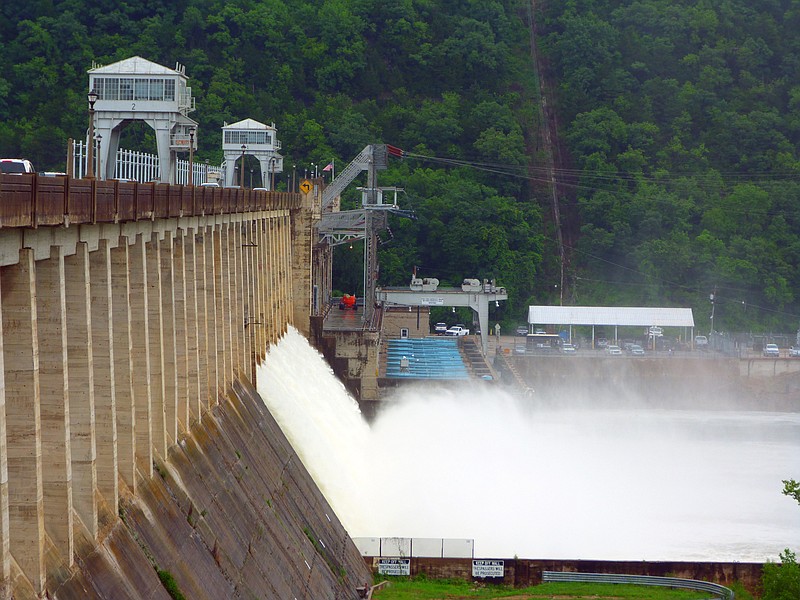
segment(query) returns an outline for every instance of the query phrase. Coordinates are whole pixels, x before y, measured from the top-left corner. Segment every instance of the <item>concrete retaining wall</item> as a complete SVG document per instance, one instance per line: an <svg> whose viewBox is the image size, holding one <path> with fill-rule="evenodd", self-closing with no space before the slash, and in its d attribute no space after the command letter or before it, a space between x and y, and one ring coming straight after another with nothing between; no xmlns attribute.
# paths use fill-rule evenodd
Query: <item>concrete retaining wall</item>
<svg viewBox="0 0 800 600"><path fill-rule="evenodd" d="M495 364L504 369L503 363L511 364L532 389L538 401L555 403L580 402L601 406L605 405L668 406L675 408L728 408L732 407L788 410L789 406L779 398L769 402L757 399L751 391L752 386L764 381L741 374L741 360L733 358L709 358L690 355L685 356L632 358L627 356L616 357L588 354L576 356L550 355L505 355ZM509 372L506 378L510 382L513 378Z"/></svg>

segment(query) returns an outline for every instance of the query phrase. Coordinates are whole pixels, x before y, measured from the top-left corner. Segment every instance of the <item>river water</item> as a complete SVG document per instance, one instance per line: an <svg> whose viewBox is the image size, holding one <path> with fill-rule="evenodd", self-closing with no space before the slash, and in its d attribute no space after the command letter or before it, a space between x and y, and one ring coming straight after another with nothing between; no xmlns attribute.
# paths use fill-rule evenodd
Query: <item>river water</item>
<svg viewBox="0 0 800 600"><path fill-rule="evenodd" d="M473 538L476 556L506 558L721 561L760 562L777 559L783 548L800 548L800 506L782 493L782 479L800 479L800 414L730 410L604 409L543 407L517 399L494 386L484 384L408 387L395 394L370 426L362 417L357 406L321 356L293 328L269 353L258 375L259 392L352 537L384 537Z"/></svg>

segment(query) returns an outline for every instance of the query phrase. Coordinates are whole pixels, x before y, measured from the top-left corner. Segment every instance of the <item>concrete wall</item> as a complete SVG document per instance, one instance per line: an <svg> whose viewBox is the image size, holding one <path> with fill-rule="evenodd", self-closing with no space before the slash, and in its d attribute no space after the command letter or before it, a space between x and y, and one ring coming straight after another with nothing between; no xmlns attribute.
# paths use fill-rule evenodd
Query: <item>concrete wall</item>
<svg viewBox="0 0 800 600"><path fill-rule="evenodd" d="M728 399L730 395L737 392L738 364L734 360L685 357L657 358L653 357L635 358L624 356L607 356L600 354L579 354L575 356L530 354L505 356L505 360L513 364L517 371L540 399L558 402L566 400L596 404L606 402L619 406L627 403L656 406L668 403L672 406L708 407L718 400Z"/></svg>
<svg viewBox="0 0 800 600"><path fill-rule="evenodd" d="M308 211L295 207L65 226L0 228L0 584L0 598L166 598L152 567L170 570L189 598L232 598L240 589L272 597L344 597L335 589L355 590L345 573L350 571L362 585L366 573L355 549L287 443L279 435L248 386L268 349L295 322L308 329L311 250ZM269 429L269 445L262 448L263 429Z"/></svg>
<svg viewBox="0 0 800 600"><path fill-rule="evenodd" d="M430 322L430 311L428 307L399 307L397 308L385 308L383 312L382 323L382 327L383 335L387 338L399 338L401 333L401 329L407 329L410 337L418 338L431 335Z"/></svg>

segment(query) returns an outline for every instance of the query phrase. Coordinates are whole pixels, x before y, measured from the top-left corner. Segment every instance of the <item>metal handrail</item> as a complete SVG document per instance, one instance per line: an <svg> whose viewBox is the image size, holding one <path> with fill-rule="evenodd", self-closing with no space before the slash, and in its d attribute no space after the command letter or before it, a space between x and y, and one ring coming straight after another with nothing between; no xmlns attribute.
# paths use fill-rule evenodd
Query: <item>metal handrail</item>
<svg viewBox="0 0 800 600"><path fill-rule="evenodd" d="M725 586L709 582L689 579L670 577L610 574L567 572L543 571L541 579L545 582L575 582L629 584L640 585L660 586L687 589L712 593L718 597L727 600L734 600L734 592Z"/></svg>

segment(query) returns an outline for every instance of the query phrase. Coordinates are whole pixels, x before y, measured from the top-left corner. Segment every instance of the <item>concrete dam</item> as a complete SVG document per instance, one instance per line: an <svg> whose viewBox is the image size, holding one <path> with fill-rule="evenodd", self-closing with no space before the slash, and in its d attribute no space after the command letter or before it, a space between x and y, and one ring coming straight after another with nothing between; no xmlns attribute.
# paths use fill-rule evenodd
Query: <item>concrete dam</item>
<svg viewBox="0 0 800 600"><path fill-rule="evenodd" d="M355 598L372 576L355 546L254 389L255 369L290 324L307 335L311 318L314 193L294 194L233 189L0 175L0 596L0 600L36 598L169 599L172 587L188 598Z"/></svg>

